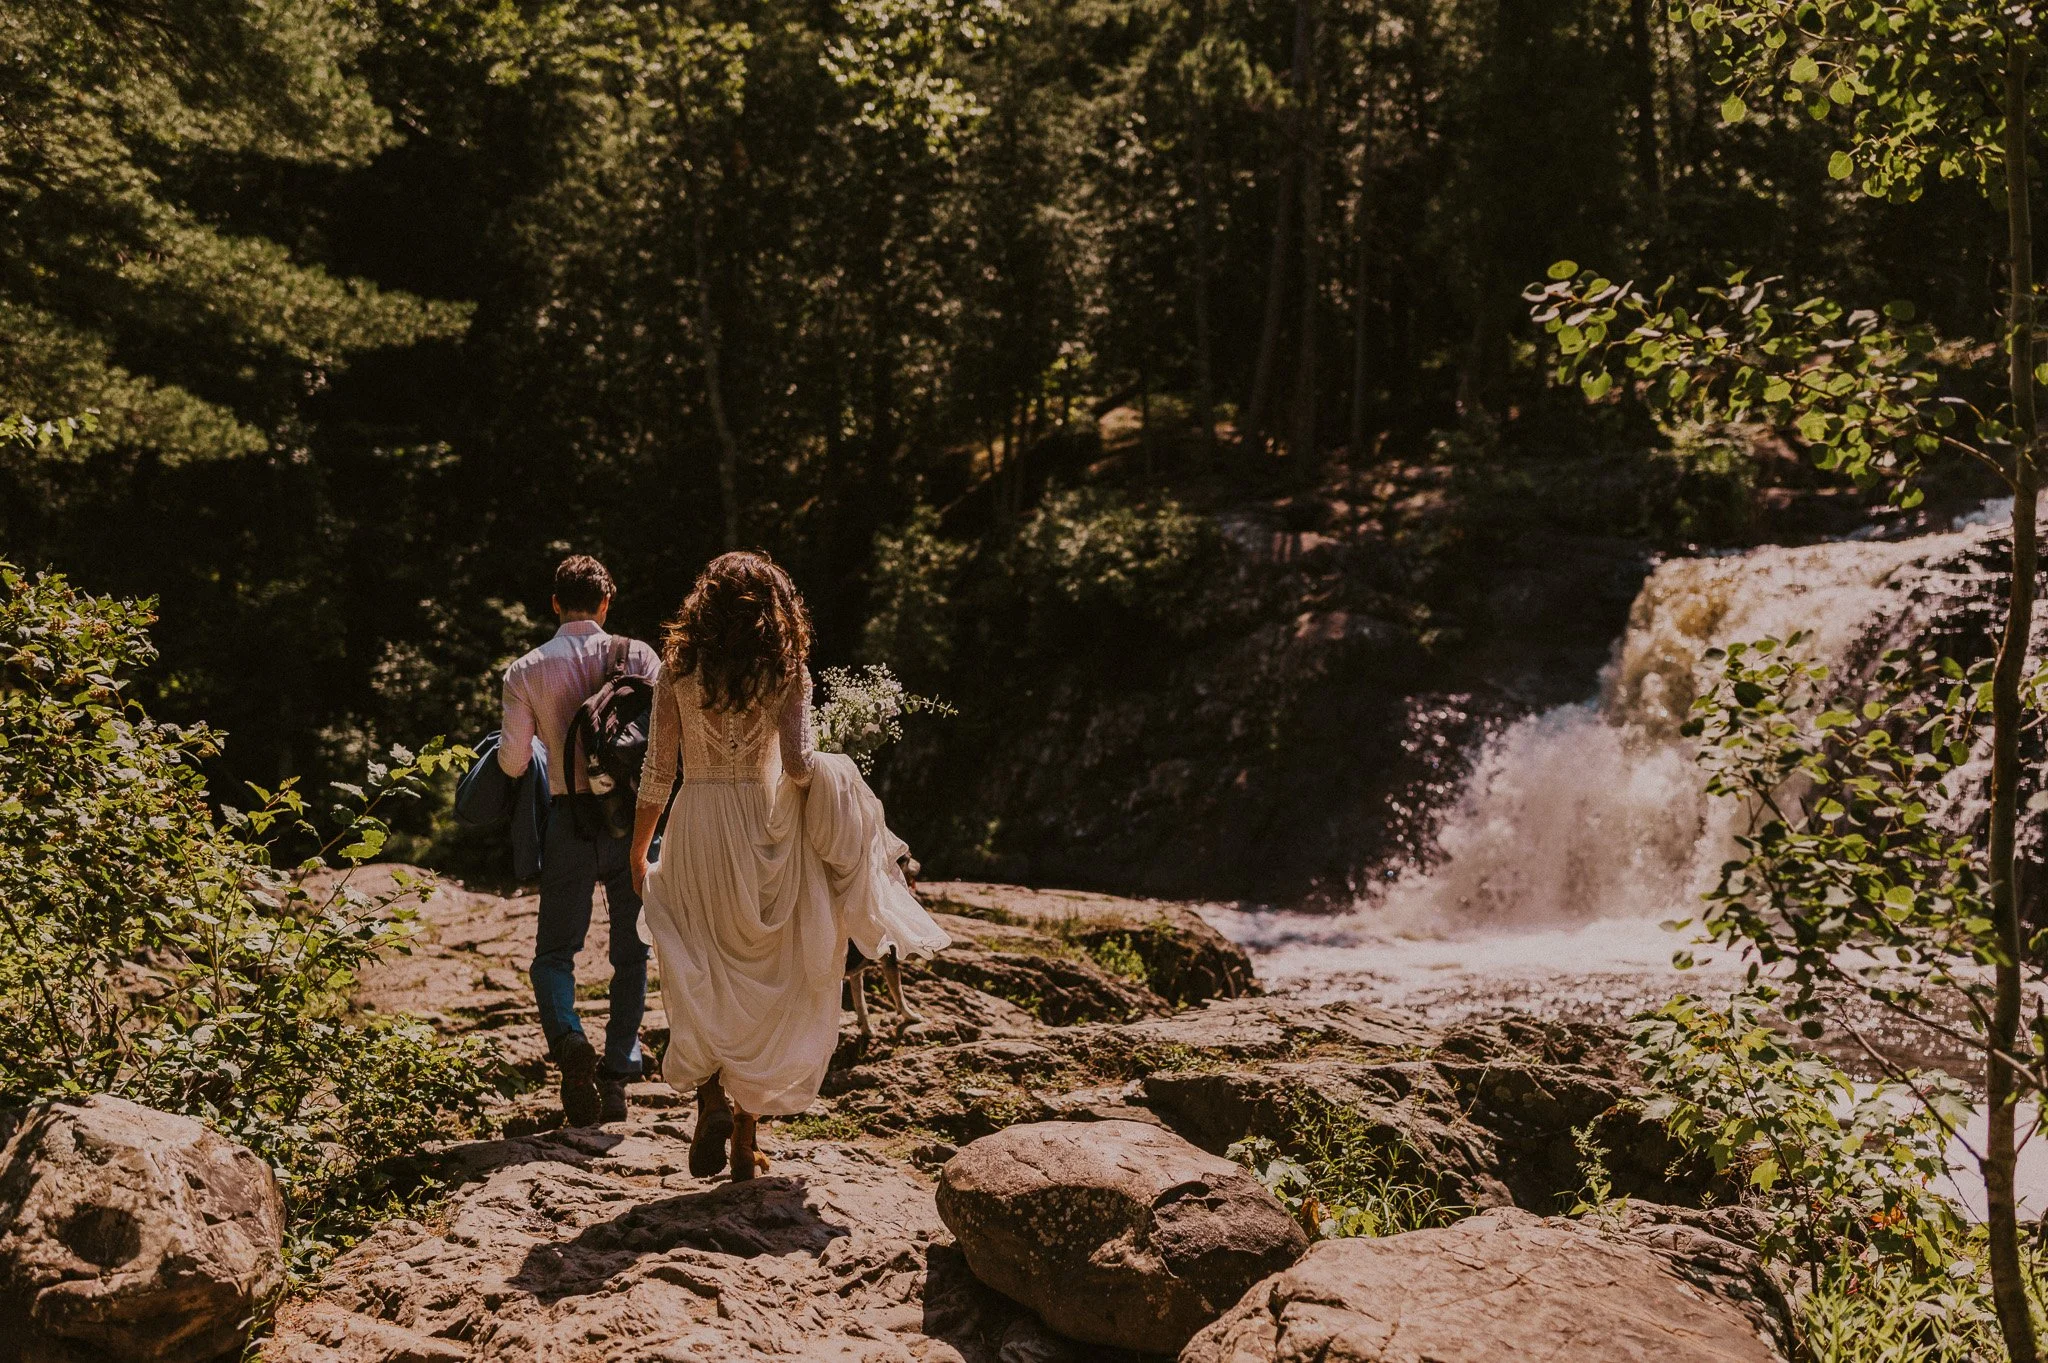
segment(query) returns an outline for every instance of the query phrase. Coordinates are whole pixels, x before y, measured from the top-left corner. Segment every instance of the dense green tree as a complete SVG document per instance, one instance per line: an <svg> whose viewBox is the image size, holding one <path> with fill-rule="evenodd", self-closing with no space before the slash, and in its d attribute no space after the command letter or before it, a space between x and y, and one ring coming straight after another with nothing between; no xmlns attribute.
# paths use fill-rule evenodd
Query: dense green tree
<svg viewBox="0 0 2048 1363"><path fill-rule="evenodd" d="M99 426L0 461L0 539L15 557L161 602L158 710L231 729L219 776L337 775L370 748L424 729L471 735L491 722L494 670L544 629L549 560L571 545L606 556L623 584L619 622L650 635L704 557L734 540L768 546L806 583L829 662L866 650L1005 733L1029 730L1043 697L982 668L967 618L1048 490L1092 483L1207 511L1423 461L1456 463L1476 543L1510 532L1501 507L1585 525L1667 526L1655 429L1549 399L1503 298L1566 246L1642 276L1754 258L1806 289L1916 293L1951 331L1984 312L1996 253L1962 197L1938 189L1916 204L1871 203L1805 173L1824 133L1795 120L1723 125L1697 33L1658 10L1565 0L1219 0L1052 5L1044 0L301 0L12 5L0 132L8 354L0 403L30 416L97 408ZM1624 470L1615 502L1564 496L1587 463ZM1095 419L1119 407L1142 415L1143 437L1104 446ZM950 545L942 604L913 542ZM1916 244L1933 231L1958 247L1932 256ZM930 807L985 798L950 787Z"/></svg>

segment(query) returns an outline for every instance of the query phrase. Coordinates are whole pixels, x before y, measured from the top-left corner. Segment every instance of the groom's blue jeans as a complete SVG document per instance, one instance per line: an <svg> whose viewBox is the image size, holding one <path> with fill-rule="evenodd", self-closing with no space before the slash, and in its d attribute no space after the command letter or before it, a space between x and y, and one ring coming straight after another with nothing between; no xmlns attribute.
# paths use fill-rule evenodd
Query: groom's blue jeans
<svg viewBox="0 0 2048 1363"><path fill-rule="evenodd" d="M558 798L547 825L544 843L535 954L530 973L550 1056L557 1056L563 1038L583 1030L576 1013L575 957L584 944L598 882L605 886L610 922L609 958L612 967L604 1058L605 1068L615 1074L638 1074L641 1067L639 1028L644 1013L648 951L636 928L642 901L632 888L626 839L586 840L577 835L571 813Z"/></svg>

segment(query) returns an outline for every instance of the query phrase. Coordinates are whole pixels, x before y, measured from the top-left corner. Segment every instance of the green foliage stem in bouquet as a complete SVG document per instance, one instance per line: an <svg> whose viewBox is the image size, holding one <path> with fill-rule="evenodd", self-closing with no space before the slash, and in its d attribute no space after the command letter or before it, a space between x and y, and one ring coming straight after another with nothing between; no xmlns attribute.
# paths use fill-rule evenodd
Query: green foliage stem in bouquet
<svg viewBox="0 0 2048 1363"><path fill-rule="evenodd" d="M1899 505L1918 502L1914 478L1924 459L1945 453L1989 467L2014 493L2011 585L2003 637L1983 697L1991 717L1991 801L1985 845L1971 848L1972 908L1935 894L1927 911L1951 919L1945 948L1975 961L1989 979L1970 1018L1983 1060L1989 1127L1981 1162L1988 1193L1988 1247L2001 1332L2014 1363L2033 1363L2039 1354L2021 1266L2014 1183L2024 957L2015 875L2022 686L2038 575L2037 291L2033 271L2030 158L2043 93L2035 71L2043 55L2042 26L2031 4L1909 0L1677 0L1673 18L1690 26L1727 94L1720 113L1731 124L1752 118L1752 106L1839 130L1826 174L1896 202L1918 197L1929 175L1972 182L2004 217L2007 265L2003 391L1994 400L1969 372L1970 348L1943 345L1908 301L1861 309L1825 297L1782 303L1769 280L1739 271L1723 284L1684 296L1673 282L1645 291L1562 261L1527 295L1558 356L1556 376L1596 401L1629 392L1671 419L1767 422L1794 432L1821 465L1868 483L1888 481ZM1833 902L1802 899L1818 878L1802 876L1782 889L1766 881L1757 888L1790 921L1825 922ZM1879 924L1863 914L1835 944L1846 949Z"/></svg>
<svg viewBox="0 0 2048 1363"><path fill-rule="evenodd" d="M323 812L289 780L245 809L211 806L200 764L219 753L223 736L205 727L156 722L128 695L136 674L153 659L147 605L81 594L57 575L31 576L0 562L0 986L0 1105L103 1092L200 1119L257 1150L278 1171L302 1250L350 1233L393 1194L388 1161L476 1123L495 1071L475 1045L445 1040L410 1018L360 1018L348 1005L355 974L385 951L404 950L426 882L398 875L383 892L364 893L352 884L356 869L379 853L389 833L385 811L466 756L438 742L372 765L363 785L338 785ZM277 863L286 846L303 849L290 866Z"/></svg>

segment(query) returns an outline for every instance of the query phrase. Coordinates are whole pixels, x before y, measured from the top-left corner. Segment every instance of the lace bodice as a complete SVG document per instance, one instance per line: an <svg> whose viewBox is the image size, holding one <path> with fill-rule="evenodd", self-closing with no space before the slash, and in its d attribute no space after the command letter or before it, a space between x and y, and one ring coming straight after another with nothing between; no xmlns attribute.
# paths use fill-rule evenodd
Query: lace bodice
<svg viewBox="0 0 2048 1363"><path fill-rule="evenodd" d="M641 775L639 798L642 804L664 804L675 781L679 756L683 780L690 783L772 783L779 773L802 786L809 783L815 750L810 717L812 680L806 668L744 712L728 713L707 709L697 675L674 678L665 668L657 682L648 748Z"/></svg>

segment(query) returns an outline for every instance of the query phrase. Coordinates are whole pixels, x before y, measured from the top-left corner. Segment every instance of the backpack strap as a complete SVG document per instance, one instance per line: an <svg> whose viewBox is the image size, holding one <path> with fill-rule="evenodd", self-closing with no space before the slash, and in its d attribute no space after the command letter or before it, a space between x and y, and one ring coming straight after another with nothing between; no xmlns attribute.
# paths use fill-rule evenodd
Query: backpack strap
<svg viewBox="0 0 2048 1363"><path fill-rule="evenodd" d="M632 641L627 637L614 635L611 639L611 648L608 675L609 680L618 680L625 675L630 654L630 645Z"/></svg>

